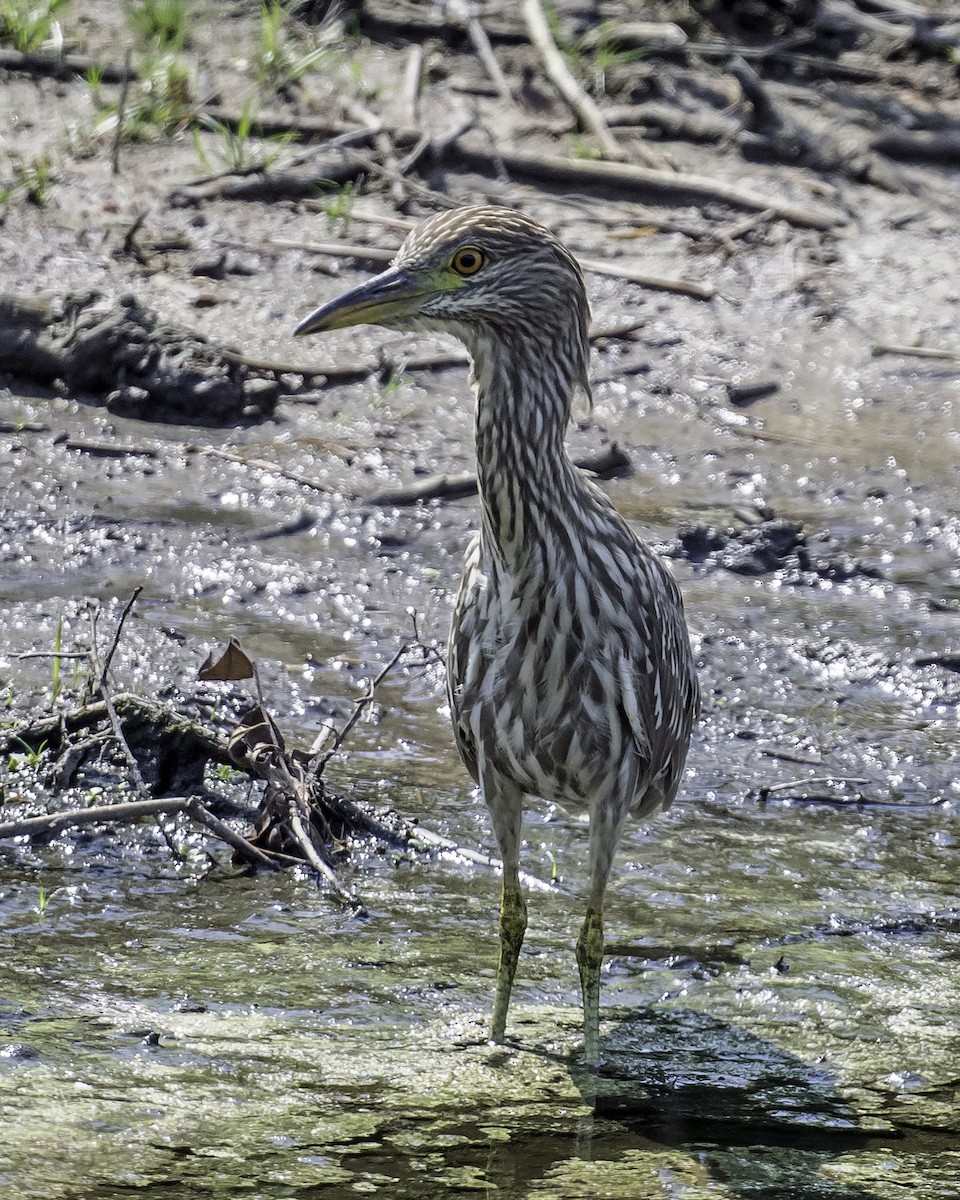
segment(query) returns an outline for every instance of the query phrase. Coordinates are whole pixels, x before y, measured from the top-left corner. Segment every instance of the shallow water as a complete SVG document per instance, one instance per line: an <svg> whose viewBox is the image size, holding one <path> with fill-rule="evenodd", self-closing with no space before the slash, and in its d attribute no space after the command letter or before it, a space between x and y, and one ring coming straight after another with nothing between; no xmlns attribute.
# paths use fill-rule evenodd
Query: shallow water
<svg viewBox="0 0 960 1200"><path fill-rule="evenodd" d="M960 1053L960 903L956 886L960 814L959 676L916 658L958 649L960 478L956 472L958 375L872 357L856 322L816 327L784 289L787 249L745 277L736 263L717 268L722 297L711 306L687 306L680 341L656 344L677 330L677 304L649 303L643 344L616 345L597 359L596 417L571 434L578 453L614 437L630 451L635 473L606 485L622 511L666 547L682 521L739 526L767 505L883 573L834 584L674 561L698 649L706 705L681 798L673 811L627 833L608 899L602 1076L579 1069L579 1003L572 949L581 915L583 827L544 807L530 811L524 865L538 879L505 1050L484 1044L495 966L496 874L454 859L360 859L345 875L371 912L365 921L341 912L306 878L239 877L211 866L196 835L179 829L180 860L153 834L65 835L46 847L0 846L0 1189L18 1197L113 1199L149 1187L151 1195L595 1197L948 1197L960 1193L958 1069ZM386 395L371 381L286 407L281 425L233 434L136 426L63 398L7 398L5 416L44 423L48 432L1 435L0 599L6 611L0 677L13 716L50 699L50 663L16 653L80 644L89 636L88 598L103 600L102 638L136 585L144 587L118 652L115 683L156 694L197 691L194 675L209 648L236 633L260 664L268 701L289 739L309 744L322 720L344 716L365 681L411 631L410 608L425 639L442 639L475 502L380 511L362 500L385 483L470 467L470 420L461 371L408 381ZM440 670L412 661L389 678L330 779L468 845L492 850L490 829L451 746ZM716 380L768 372L784 381L780 395L744 413L724 405ZM871 328L896 341L892 312L919 320L923 291L905 285ZM107 460L56 441L56 434L135 445L153 453ZM226 448L316 479L321 490L209 453ZM597 319L624 313L624 292L605 280L595 291ZM6 802L28 795L25 772L4 771ZM851 275L871 249L870 230L846 251ZM930 264L903 251L898 270L921 277Z"/></svg>

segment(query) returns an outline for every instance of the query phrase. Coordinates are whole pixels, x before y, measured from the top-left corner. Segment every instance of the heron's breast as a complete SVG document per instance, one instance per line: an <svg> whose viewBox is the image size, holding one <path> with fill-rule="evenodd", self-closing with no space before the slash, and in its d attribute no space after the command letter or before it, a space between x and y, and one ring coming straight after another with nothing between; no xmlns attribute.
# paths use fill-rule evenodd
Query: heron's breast
<svg viewBox="0 0 960 1200"><path fill-rule="evenodd" d="M523 790L557 801L585 802L622 769L624 755L636 751L619 717L616 673L604 665L603 647L576 622L576 601L552 588L519 603L503 590L485 589L471 615L471 643L459 687L460 724L469 729L478 755L502 775L515 781Z"/></svg>

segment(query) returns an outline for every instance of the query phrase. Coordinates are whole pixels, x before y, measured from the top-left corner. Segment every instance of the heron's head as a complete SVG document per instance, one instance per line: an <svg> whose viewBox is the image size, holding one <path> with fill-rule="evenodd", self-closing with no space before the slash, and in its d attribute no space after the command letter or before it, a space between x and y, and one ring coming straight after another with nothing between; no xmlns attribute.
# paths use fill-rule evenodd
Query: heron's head
<svg viewBox="0 0 960 1200"><path fill-rule="evenodd" d="M433 216L408 236L389 269L313 312L294 331L299 336L365 323L401 330L429 329L457 335L475 355L486 342L538 357L563 355L575 382L585 384L588 353L587 330L589 311L582 274L574 258L551 232L531 218L506 208L486 206L462 208Z"/></svg>

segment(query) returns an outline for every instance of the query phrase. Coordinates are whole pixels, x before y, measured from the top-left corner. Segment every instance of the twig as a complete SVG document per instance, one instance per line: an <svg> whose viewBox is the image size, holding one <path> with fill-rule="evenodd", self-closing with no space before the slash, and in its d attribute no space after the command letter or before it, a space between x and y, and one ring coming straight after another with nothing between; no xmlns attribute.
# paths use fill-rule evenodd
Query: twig
<svg viewBox="0 0 960 1200"><path fill-rule="evenodd" d="M383 171L389 183L390 195L395 207L400 208L407 202L407 195L405 185L396 152L394 139L391 132L379 118L356 99L350 99L345 104L346 110L350 116L358 120L373 132L374 147L381 160Z"/></svg>
<svg viewBox="0 0 960 1200"><path fill-rule="evenodd" d="M186 448L190 450L194 449L205 454L227 461L236 463L277 475L301 486L324 492L331 491L331 485L295 472L289 471L270 461L256 458L250 458L214 447L197 446Z"/></svg>
<svg viewBox="0 0 960 1200"><path fill-rule="evenodd" d="M281 868L269 855L255 846L247 839L232 829L212 813L196 798L191 798L183 810L198 823L204 826L232 847L251 863L262 866L270 870L277 871Z"/></svg>
<svg viewBox="0 0 960 1200"><path fill-rule="evenodd" d="M580 265L588 272L614 277L655 290L665 291L704 300L712 299L715 294L714 285L679 279L671 279L649 275L613 261L587 259L579 258Z"/></svg>
<svg viewBox="0 0 960 1200"><path fill-rule="evenodd" d="M444 836L422 827L418 826L409 828L408 833L409 843L414 844L418 842L438 850L442 856L458 859L499 873L503 869L500 860L490 855L463 846ZM521 881L526 887L536 890L548 892L556 892L557 888L546 881L521 870L520 875Z"/></svg>
<svg viewBox="0 0 960 1200"><path fill-rule="evenodd" d="M129 46L125 52L124 63L124 72L117 109L116 124L111 150L111 173L115 176L119 174L119 159L123 133L125 112L131 77L130 65L131 61L131 51Z"/></svg>
<svg viewBox="0 0 960 1200"><path fill-rule="evenodd" d="M462 23L470 38L480 61L502 99L512 103L513 97L511 88L497 60L489 39L469 0L448 0L446 7L453 17Z"/></svg>
<svg viewBox="0 0 960 1200"><path fill-rule="evenodd" d="M123 611L118 622L110 647L104 660L98 683L98 686L102 693L107 684L107 676L113 658L118 646L125 622L143 590L142 586L137 586L132 594Z"/></svg>
<svg viewBox="0 0 960 1200"><path fill-rule="evenodd" d="M400 100L401 112L412 126L418 126L420 118L419 106L423 67L424 53L422 44L415 43L408 47L407 58L404 71L404 77Z"/></svg>
<svg viewBox="0 0 960 1200"><path fill-rule="evenodd" d="M886 355L896 355L946 361L960 361L960 351L922 346L915 346L896 344L877 343L871 347L871 354L875 357Z"/></svg>
<svg viewBox="0 0 960 1200"><path fill-rule="evenodd" d="M73 810L66 810L0 823L0 840L45 834L54 834L65 828L74 828L94 824L124 823L133 822L141 818L186 814L225 841L250 861L272 870L280 869L271 858L207 810L196 797L166 797L142 799L111 805L105 805Z"/></svg>
<svg viewBox="0 0 960 1200"><path fill-rule="evenodd" d="M45 658L54 659L82 659L86 660L89 659L89 650L71 652L54 650L55 651L44 651L22 652L16 654L15 656L18 660L37 659Z"/></svg>
<svg viewBox="0 0 960 1200"><path fill-rule="evenodd" d="M403 643L376 676L369 682L366 693L355 703L353 712L333 738L332 744L320 754L316 763L315 772L317 776L321 776L328 762L339 749L365 710L374 701L376 689L387 675L410 649L409 643Z"/></svg>
<svg viewBox="0 0 960 1200"><path fill-rule="evenodd" d="M67 449L90 454L96 457L107 458L121 458L131 456L138 456L152 458L158 457L159 453L156 449L140 445L127 445L74 438L66 438L61 444Z"/></svg>
<svg viewBox="0 0 960 1200"><path fill-rule="evenodd" d="M366 915L367 910L359 898L343 887L333 870L318 853L307 831L304 827L298 809L298 800L293 796L289 796L289 822L291 830L311 867L324 878L339 900L359 915Z"/></svg>
<svg viewBox="0 0 960 1200"><path fill-rule="evenodd" d="M344 153L337 162L331 160L307 174L297 174L286 171L273 172L259 169L245 177L239 177L236 171L205 185L186 183L175 188L168 194L167 201L181 206L194 205L206 200L217 199L257 202L273 202L314 198L318 192L333 185L339 185L356 180L369 170L369 162L359 156L348 157Z"/></svg>
<svg viewBox="0 0 960 1200"><path fill-rule="evenodd" d="M376 246L333 242L310 242L279 237L268 238L268 244L285 249L296 249L308 252L344 258L352 258L376 264L386 264L392 261L396 252Z"/></svg>
<svg viewBox="0 0 960 1200"><path fill-rule="evenodd" d="M826 775L822 776L814 776L778 784L763 785L757 791L758 796L762 800L775 793L786 792L799 787L804 787L812 785L826 785L838 783L865 785L870 781L866 778L837 775Z"/></svg>
<svg viewBox="0 0 960 1200"><path fill-rule="evenodd" d="M80 54L55 54L37 51L25 53L4 46L0 51L0 69L65 79L72 79L95 71L102 83L126 83L131 77L136 78L136 73L131 72L128 61L121 65L96 60Z"/></svg>
<svg viewBox="0 0 960 1200"><path fill-rule="evenodd" d="M596 137L602 151L608 159L623 160L627 155L611 133L599 109L590 97L584 92L568 68L554 40L541 7L539 0L523 0L522 11L530 39L540 54L549 78L583 126ZM639 152L649 166L659 166L659 160L644 149Z"/></svg>
<svg viewBox="0 0 960 1200"><path fill-rule="evenodd" d="M734 137L740 125L726 116L720 115L708 109L696 112L688 112L661 102L650 101L641 104L614 106L605 111L606 119L610 127L638 127L656 130L661 137L686 140L701 143L715 143Z"/></svg>
<svg viewBox="0 0 960 1200"><path fill-rule="evenodd" d="M89 655L92 675L98 679L98 689L106 711L113 734L126 760L136 793L142 799L150 798L151 793L143 777L139 763L127 740L117 712L110 695L106 681L107 669L100 666L97 638L97 623L100 609L98 604L90 609L91 640ZM171 852L176 854L177 848L164 824L158 817L156 821L158 829ZM122 626L140 590L138 588L122 615L118 625ZM111 656L116 647L115 643L111 647Z"/></svg>

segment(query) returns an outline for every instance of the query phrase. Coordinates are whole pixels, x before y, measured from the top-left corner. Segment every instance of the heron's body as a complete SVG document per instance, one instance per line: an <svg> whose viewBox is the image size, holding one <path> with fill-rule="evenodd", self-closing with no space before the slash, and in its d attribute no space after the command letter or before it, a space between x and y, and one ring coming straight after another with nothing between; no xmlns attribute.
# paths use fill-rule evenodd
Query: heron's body
<svg viewBox="0 0 960 1200"><path fill-rule="evenodd" d="M574 390L588 387L587 300L577 263L554 237L534 221L505 209L474 208L437 216L409 236L391 271L306 319L298 333L369 320L399 328L443 328L462 338L471 354L476 395L476 443L482 524L470 550L454 613L448 656L448 687L458 747L490 810L504 869L500 924L501 948L493 1022L494 1039L502 1041L510 992L527 920L519 877L522 806L527 794L589 810L589 907L576 951L584 997L586 1059L597 1061L603 895L625 818L631 809L641 817L671 804L679 784L698 701L696 677L679 590L664 562L635 535L604 495L571 464L563 443Z"/></svg>

